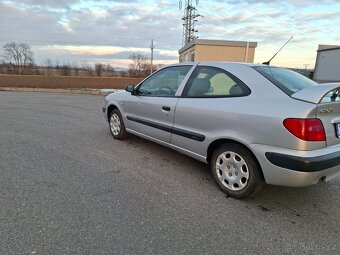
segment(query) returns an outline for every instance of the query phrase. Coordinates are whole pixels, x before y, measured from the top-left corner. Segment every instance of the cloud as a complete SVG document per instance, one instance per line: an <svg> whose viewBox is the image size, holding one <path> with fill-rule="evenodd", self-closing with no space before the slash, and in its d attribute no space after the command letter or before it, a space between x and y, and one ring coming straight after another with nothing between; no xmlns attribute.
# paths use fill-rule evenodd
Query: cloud
<svg viewBox="0 0 340 255"><path fill-rule="evenodd" d="M313 13L309 13L303 16L311 20L316 20L314 19L321 20L329 20L333 18L340 18L340 11L335 11L331 12L327 12L325 13L317 12Z"/></svg>
<svg viewBox="0 0 340 255"><path fill-rule="evenodd" d="M229 3L232 4L241 4L239 3L248 4L262 4L269 5L267 4L274 5L278 5L276 6L285 5L289 5L297 7L303 7L308 6L319 5L334 4L338 3L338 0L289 0L285 1L279 0L271 0L270 2L266 0L245 0L241 1L237 0L230 0Z"/></svg>
<svg viewBox="0 0 340 255"><path fill-rule="evenodd" d="M45 7L60 8L64 9L67 8L72 5L81 1L79 0L59 0L55 1L51 0L25 0L15 1L11 0L10 2L17 5L22 5L32 7Z"/></svg>
<svg viewBox="0 0 340 255"><path fill-rule="evenodd" d="M140 46L141 42L146 47L153 37L158 42L158 46L169 49L175 45L180 46L181 39L180 14L176 15L170 12L161 10L158 14L142 5L128 5L124 4L121 6L108 8L104 10L93 10L89 7L78 10L68 10L61 14L52 9L36 9L34 15L32 15L32 10L22 8L8 4L2 4L0 13L1 15L2 24L6 23L6 31L9 37L15 39L28 37L20 35L29 34L32 42L37 41L41 42L48 41L62 43L76 44L80 42L91 45L102 44L132 47Z"/></svg>
<svg viewBox="0 0 340 255"><path fill-rule="evenodd" d="M41 61L46 58L48 53L57 58L59 56L54 52L43 49L40 51L39 45L71 45L80 46L84 45L103 46L113 46L126 48L142 48L148 51L151 39L155 39L155 44L156 50L165 50L176 52L181 46L181 24L180 17L181 13L174 14L168 10L160 10L156 12L146 6L135 1L136 4L120 4L115 2L119 6L113 6L103 9L92 8L84 6L80 8L68 9L61 13L53 8L36 8L33 16L32 9L28 8L23 8L19 5L14 5L8 2L4 3L0 3L0 22L7 25L0 29L1 32L6 34L6 38L0 38L0 45L10 41L23 41L36 46L37 53L35 58ZM40 1L35 3L52 7L51 1ZM175 58L160 54L154 56L166 60ZM80 58L81 54L70 54L69 57ZM162 6L169 3L162 2L158 4ZM44 53L42 57L37 56L39 53ZM61 59L67 56L60 54ZM121 55L127 58L129 54ZM27 4L31 1L22 1ZM129 50L130 54L134 51Z"/></svg>
<svg viewBox="0 0 340 255"><path fill-rule="evenodd" d="M148 54L151 39L155 39L155 58L164 62L177 61L178 49L182 47L182 23L183 9L179 10L177 1L153 0L144 1L138 0L126 1L96 0L62 0L58 1L46 0L8 0L0 2L0 21L3 26L0 29L0 46L10 41L27 42L34 47L35 55L38 62L43 62L47 57L71 63L75 61L89 61L93 62L98 60L113 61L113 58L128 60L129 53L137 52ZM205 17L197 22L198 37L208 39L240 40L260 42L256 52L262 52L262 47L271 51L284 43L290 36L294 35L292 45L299 45L301 51L315 50L315 45L327 38L339 39L334 33L334 22L339 16L340 3L334 0L308 0L266 1L262 0L220 1L213 0L200 2L196 9Z"/></svg>
<svg viewBox="0 0 340 255"><path fill-rule="evenodd" d="M150 58L150 50L147 48L129 48L110 46L73 46L53 45L49 45L45 46L35 47L33 50L41 55L48 55L48 57L54 61L58 61L58 64L67 64L76 62L93 64L97 62L114 65L112 66L117 67L122 67L116 65L122 62L123 59L128 60L124 62L125 63L130 63L130 56L134 53L139 53L146 56L148 58ZM174 63L178 62L178 55L177 51L161 50L155 50L154 55L155 63L162 64L170 63ZM39 63L44 64L47 58L41 59Z"/></svg>

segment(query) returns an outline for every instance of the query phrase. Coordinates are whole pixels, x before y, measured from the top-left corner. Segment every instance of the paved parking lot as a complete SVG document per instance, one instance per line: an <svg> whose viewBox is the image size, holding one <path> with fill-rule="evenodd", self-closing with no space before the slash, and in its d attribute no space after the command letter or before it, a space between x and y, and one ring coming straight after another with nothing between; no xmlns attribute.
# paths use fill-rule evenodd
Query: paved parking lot
<svg viewBox="0 0 340 255"><path fill-rule="evenodd" d="M340 254L340 178L324 184L298 189L267 186L256 198L241 200L227 198L214 184L209 172L208 166L171 150L133 136L125 141L113 140L101 113L102 96L60 94L0 92L0 254L193 254Z"/></svg>

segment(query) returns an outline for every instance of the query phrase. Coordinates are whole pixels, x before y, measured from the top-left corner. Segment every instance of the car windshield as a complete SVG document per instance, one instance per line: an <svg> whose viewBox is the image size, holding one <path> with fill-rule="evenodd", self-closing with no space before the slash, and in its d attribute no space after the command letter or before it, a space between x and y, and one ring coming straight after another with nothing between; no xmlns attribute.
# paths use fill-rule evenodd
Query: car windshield
<svg viewBox="0 0 340 255"><path fill-rule="evenodd" d="M291 95L303 89L308 87L317 85L317 83L306 77L294 71L288 69L275 67L263 66L259 66L261 67L255 67L255 69L272 82L282 90L289 95Z"/></svg>

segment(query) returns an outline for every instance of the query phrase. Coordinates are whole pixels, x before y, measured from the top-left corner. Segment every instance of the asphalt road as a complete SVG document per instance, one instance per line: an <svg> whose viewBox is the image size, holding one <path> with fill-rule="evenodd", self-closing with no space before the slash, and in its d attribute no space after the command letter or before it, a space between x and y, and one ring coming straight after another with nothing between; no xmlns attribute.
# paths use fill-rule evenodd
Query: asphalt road
<svg viewBox="0 0 340 255"><path fill-rule="evenodd" d="M133 136L124 141L113 140L101 113L102 96L0 92L0 254L274 254L340 254L340 177L328 183L300 189L266 186L256 198L238 200L226 197L214 184L207 165L163 147Z"/></svg>

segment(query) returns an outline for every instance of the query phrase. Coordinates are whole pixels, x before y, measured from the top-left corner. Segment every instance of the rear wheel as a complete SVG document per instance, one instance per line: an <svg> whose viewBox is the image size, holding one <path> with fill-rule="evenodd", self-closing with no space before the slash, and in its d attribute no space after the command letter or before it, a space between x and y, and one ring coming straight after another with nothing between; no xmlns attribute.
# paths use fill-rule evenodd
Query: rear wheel
<svg viewBox="0 0 340 255"><path fill-rule="evenodd" d="M109 121L110 129L112 136L116 139L124 139L127 137L127 133L125 127L122 117L118 109L113 109L110 115Z"/></svg>
<svg viewBox="0 0 340 255"><path fill-rule="evenodd" d="M231 143L226 143L216 149L213 154L211 162L211 172L219 188L228 195L235 198L242 198L255 195L256 193L260 191L264 183L261 176L259 167L252 154L240 145Z"/></svg>

